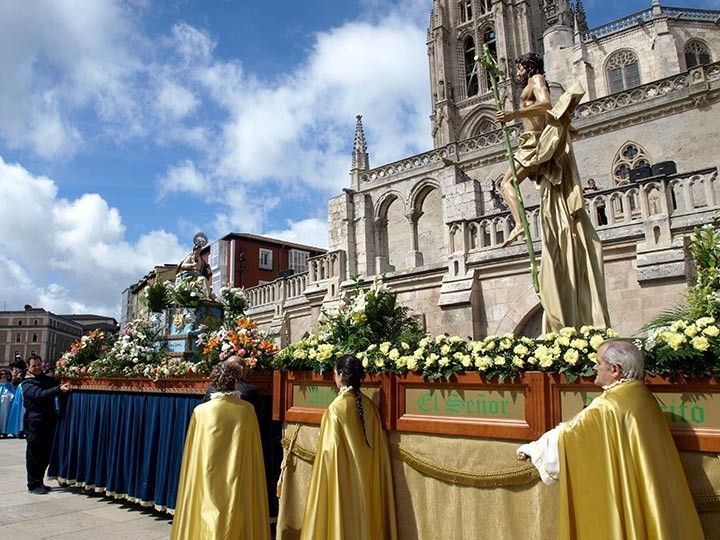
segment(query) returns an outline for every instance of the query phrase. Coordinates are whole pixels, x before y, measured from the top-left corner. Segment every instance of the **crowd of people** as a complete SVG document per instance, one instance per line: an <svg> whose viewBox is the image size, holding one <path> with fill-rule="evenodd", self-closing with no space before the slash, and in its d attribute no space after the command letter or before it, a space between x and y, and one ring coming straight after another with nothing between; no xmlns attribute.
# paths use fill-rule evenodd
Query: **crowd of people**
<svg viewBox="0 0 720 540"><path fill-rule="evenodd" d="M27 375L27 364L18 354L8 368L0 370L0 438L24 438L25 436L23 419L25 410L23 400L22 384Z"/></svg>

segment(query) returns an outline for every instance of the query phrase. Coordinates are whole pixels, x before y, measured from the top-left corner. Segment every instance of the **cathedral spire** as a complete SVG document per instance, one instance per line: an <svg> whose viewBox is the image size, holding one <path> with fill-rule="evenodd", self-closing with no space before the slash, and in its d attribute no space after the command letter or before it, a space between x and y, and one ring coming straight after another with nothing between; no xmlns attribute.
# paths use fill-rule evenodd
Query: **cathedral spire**
<svg viewBox="0 0 720 540"><path fill-rule="evenodd" d="M585 35L588 31L588 26L586 14L582 0L576 0L575 9L575 17L576 31L580 33L581 35Z"/></svg>
<svg viewBox="0 0 720 540"><path fill-rule="evenodd" d="M367 148L361 115L356 116L357 121L356 124L352 156L352 170L360 169L361 170L369 170L369 157L367 152Z"/></svg>

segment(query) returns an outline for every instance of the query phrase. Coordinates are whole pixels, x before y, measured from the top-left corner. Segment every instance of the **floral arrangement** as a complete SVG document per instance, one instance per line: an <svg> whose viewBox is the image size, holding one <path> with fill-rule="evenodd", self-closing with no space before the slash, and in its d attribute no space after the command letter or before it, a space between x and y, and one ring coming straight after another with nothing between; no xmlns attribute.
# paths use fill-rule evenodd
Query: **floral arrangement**
<svg viewBox="0 0 720 540"><path fill-rule="evenodd" d="M197 308L201 303L202 300L207 298L207 280L203 276L189 277L178 276L174 284L167 282L169 286L169 297L172 304L179 307Z"/></svg>
<svg viewBox="0 0 720 540"><path fill-rule="evenodd" d="M234 321L243 316L249 305L248 299L243 288L232 287L228 283L220 289L221 300L224 310L224 318L227 320Z"/></svg>
<svg viewBox="0 0 720 540"><path fill-rule="evenodd" d="M170 295L173 288L171 281L166 281L162 282L156 281L145 288L144 294L144 298L150 312L153 313L160 313L169 307L170 303Z"/></svg>
<svg viewBox="0 0 720 540"><path fill-rule="evenodd" d="M238 356L246 359L249 367L259 369L271 367L273 357L277 351L276 347L268 336L258 330L257 325L252 319L245 317L240 317L233 323L208 333L198 335L198 346L201 347L203 358L201 367L209 371L214 365L232 356Z"/></svg>
<svg viewBox="0 0 720 540"><path fill-rule="evenodd" d="M88 374L88 365L100 358L108 351L111 346L111 339L102 331L96 329L72 343L70 350L64 353L56 363L55 368L56 373L61 376L80 377Z"/></svg>
<svg viewBox="0 0 720 540"><path fill-rule="evenodd" d="M720 329L714 317L701 317L693 321L679 319L668 325L651 329L646 339L641 340L639 344L646 352L646 370L653 373L681 374L685 376L703 377L720 375Z"/></svg>
<svg viewBox="0 0 720 540"><path fill-rule="evenodd" d="M156 349L154 340L156 336L148 321L138 319L126 324L107 354L93 362L89 366L88 371L94 377L121 376L129 377L134 375L139 368L135 366L155 365L167 357L167 351Z"/></svg>
<svg viewBox="0 0 720 540"><path fill-rule="evenodd" d="M362 283L358 280L348 299L340 304L336 310L323 313L323 319L315 334L282 350L275 359L273 363L276 369L310 369L320 372L331 370L334 365L335 358L345 354L356 354L367 351L373 360L377 357L385 368L384 361L373 352L378 343L390 353L390 343L397 343L405 351L416 348L417 343L424 337L418 318L412 317L409 308L398 305L395 293L390 290L381 278L377 278L366 291L362 287ZM381 370L381 366L366 364L370 366L369 371ZM386 371L394 370L392 362L388 362Z"/></svg>
<svg viewBox="0 0 720 540"><path fill-rule="evenodd" d="M416 373L430 380L451 377L454 373L476 371L489 378L511 379L528 370L537 370L565 374L570 382L579 377L592 375L598 347L607 339L618 336L614 331L585 326L580 329L566 328L557 333L548 333L536 339L510 334L499 336L489 336L477 341L449 335L425 336L414 346L406 341L373 343L363 350L353 352L324 341L317 335L309 337L284 349L276 358L275 366L279 369L312 369L320 372L332 369L335 357L350 351L361 359L368 372Z"/></svg>

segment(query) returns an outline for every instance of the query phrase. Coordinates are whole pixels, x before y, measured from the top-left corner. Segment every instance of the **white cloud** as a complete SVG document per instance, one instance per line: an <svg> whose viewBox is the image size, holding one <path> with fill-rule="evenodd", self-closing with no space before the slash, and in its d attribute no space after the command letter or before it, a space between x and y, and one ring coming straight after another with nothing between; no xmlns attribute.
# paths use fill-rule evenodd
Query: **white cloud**
<svg viewBox="0 0 720 540"><path fill-rule="evenodd" d="M158 182L161 197L171 193L176 193L185 192L200 195L207 195L210 187L210 181L200 172L197 169L192 161L187 160L179 165L171 166L167 172Z"/></svg>
<svg viewBox="0 0 720 540"><path fill-rule="evenodd" d="M328 230L326 221L315 218L310 218L298 221L286 221L287 229L267 232L263 235L287 240L293 242L320 247L327 248L328 244Z"/></svg>
<svg viewBox="0 0 720 540"><path fill-rule="evenodd" d="M171 81L164 81L159 91L158 102L160 109L176 119L180 119L186 116L198 106L199 102L192 92L181 86Z"/></svg>
<svg viewBox="0 0 720 540"><path fill-rule="evenodd" d="M0 277L0 305L16 308L28 303L58 312L83 311L117 314L121 292L125 287L138 279L155 265L179 261L185 252L175 235L162 231L151 231L141 235L134 243L127 240L120 213L97 194L86 194L74 200L59 198L55 184L50 178L35 176L18 164L7 164L0 156L0 191L7 196L0 198Z"/></svg>
<svg viewBox="0 0 720 540"><path fill-rule="evenodd" d="M71 2L64 0L28 0L23 2L3 2L0 6L0 70L4 75L0 91L0 136L12 148L29 148L42 158L65 158L77 151L84 139L76 124L75 114L91 108L110 130L120 122L123 126L118 132L127 133L138 132L138 123L136 105L129 79L135 75L139 67L137 60L129 51L140 44L134 32L135 12L117 0L95 0L91 2Z"/></svg>
<svg viewBox="0 0 720 540"><path fill-rule="evenodd" d="M330 196L348 185L356 113L362 113L372 165L379 165L431 148L425 28L427 15L418 16L419 6L428 3L423 0L408 0L389 9L379 7L362 21L348 23L326 32L318 33L305 61L291 73L276 80L263 80L246 71L238 61L217 60L214 55L216 41L203 31L184 24L175 26L169 42L175 49L180 67L169 74L180 85L225 111L226 117L204 133L214 133L213 145L205 148L202 170L194 166L185 182L178 178L178 165L172 166L158 182L159 192L184 191L202 195L200 178L213 185L214 195L202 197L219 205L214 226L220 235L232 230L255 231L264 229L275 206L272 195L288 197L309 189Z"/></svg>

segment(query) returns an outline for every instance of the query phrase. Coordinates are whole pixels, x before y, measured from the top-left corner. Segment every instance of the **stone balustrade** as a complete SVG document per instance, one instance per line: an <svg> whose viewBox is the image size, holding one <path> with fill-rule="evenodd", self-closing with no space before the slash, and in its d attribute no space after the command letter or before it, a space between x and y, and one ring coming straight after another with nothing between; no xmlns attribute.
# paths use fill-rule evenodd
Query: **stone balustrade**
<svg viewBox="0 0 720 540"><path fill-rule="evenodd" d="M583 34L583 39L587 40L592 39L597 39L638 25L648 23L654 19L663 17L686 20L716 23L718 19L720 12L715 10L675 7L656 6L656 7L643 10L590 29Z"/></svg>
<svg viewBox="0 0 720 540"><path fill-rule="evenodd" d="M289 300L303 297L309 286L317 287L326 286L329 280L340 282L346 278L345 252L340 251L334 251L310 258L308 262L309 271L277 279L275 281L246 289L250 307L255 308L272 305L281 304ZM334 292L338 289L335 287Z"/></svg>
<svg viewBox="0 0 720 540"><path fill-rule="evenodd" d="M576 109L574 115L575 119L583 119L595 116L643 102L659 98L675 92L681 91L697 83L720 80L720 61L712 64L696 67L685 73L658 80L581 104Z"/></svg>
<svg viewBox="0 0 720 540"><path fill-rule="evenodd" d="M592 222L597 230L616 229L632 224L641 224L647 221L663 218L672 219L695 215L702 210L719 209L720 188L718 184L718 169L712 168L690 173L653 177L605 190L600 190L585 194L586 206ZM451 253L495 249L499 247L514 225L509 212L502 212L449 223ZM541 226L538 205L525 208L533 241L540 240ZM599 217L603 209L607 223L601 225ZM622 230L616 230L613 235L622 236Z"/></svg>

